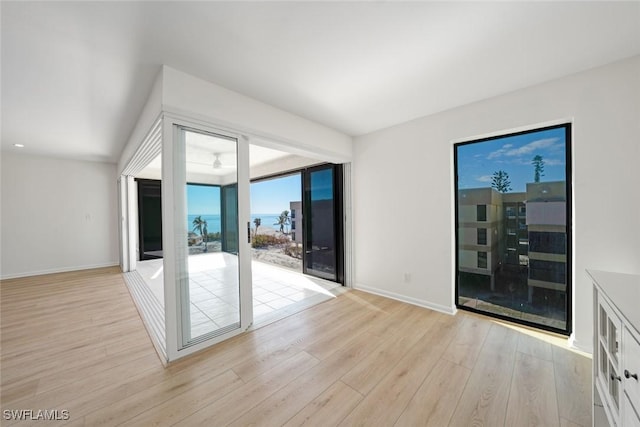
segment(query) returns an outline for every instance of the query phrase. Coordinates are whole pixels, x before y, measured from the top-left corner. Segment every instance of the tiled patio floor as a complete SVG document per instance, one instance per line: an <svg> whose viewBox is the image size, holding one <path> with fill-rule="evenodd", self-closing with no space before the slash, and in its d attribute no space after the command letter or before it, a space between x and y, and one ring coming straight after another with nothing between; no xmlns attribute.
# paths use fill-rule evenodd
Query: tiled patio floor
<svg viewBox="0 0 640 427"><path fill-rule="evenodd" d="M191 334L192 338L230 325L239 321L239 298L237 281L238 273L236 256L221 252L189 256ZM253 328L269 323L334 297L345 289L339 284L307 276L295 271L257 261L252 261L252 280L254 321ZM136 271L141 275L160 304L164 306L162 259L139 262Z"/></svg>

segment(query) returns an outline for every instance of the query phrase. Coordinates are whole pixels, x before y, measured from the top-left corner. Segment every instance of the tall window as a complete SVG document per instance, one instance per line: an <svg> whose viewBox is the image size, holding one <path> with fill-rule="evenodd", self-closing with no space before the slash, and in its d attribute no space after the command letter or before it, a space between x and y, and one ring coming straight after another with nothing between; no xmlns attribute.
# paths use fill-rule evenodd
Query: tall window
<svg viewBox="0 0 640 427"><path fill-rule="evenodd" d="M478 205L477 208L477 221L482 222L487 221L487 206L485 205Z"/></svg>
<svg viewBox="0 0 640 427"><path fill-rule="evenodd" d="M487 243L487 229L485 228L478 228L477 231L477 244L480 245L486 245Z"/></svg>
<svg viewBox="0 0 640 427"><path fill-rule="evenodd" d="M571 223L571 191L570 170L571 124L553 126L454 144L456 236L456 301L459 308L483 313L566 334L571 333ZM487 246L479 252L473 243ZM491 244L488 246L488 230L491 230Z"/></svg>
<svg viewBox="0 0 640 427"><path fill-rule="evenodd" d="M477 267L481 269L486 269L487 267L487 252L478 251L477 256Z"/></svg>
<svg viewBox="0 0 640 427"><path fill-rule="evenodd" d="M566 253L566 233L550 232L529 232L529 250L533 252L564 254Z"/></svg>

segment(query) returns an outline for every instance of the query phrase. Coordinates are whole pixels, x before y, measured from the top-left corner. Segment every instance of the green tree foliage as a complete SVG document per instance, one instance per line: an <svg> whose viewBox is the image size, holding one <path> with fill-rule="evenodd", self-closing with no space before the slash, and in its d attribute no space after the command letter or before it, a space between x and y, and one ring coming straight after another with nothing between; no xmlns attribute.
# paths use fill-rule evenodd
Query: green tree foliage
<svg viewBox="0 0 640 427"><path fill-rule="evenodd" d="M259 226L260 228L261 222L261 218L255 218L253 221L255 226L255 230L254 235L257 235L258 231Z"/></svg>
<svg viewBox="0 0 640 427"><path fill-rule="evenodd" d="M208 237L207 221L205 220L199 215L194 219L192 223L194 227L193 228L193 232L197 231L203 238L204 248L203 252L207 252L207 235Z"/></svg>
<svg viewBox="0 0 640 427"><path fill-rule="evenodd" d="M252 240L251 244L253 248L267 248L271 246L281 246L289 244L289 239L285 236L281 236L266 234L256 235Z"/></svg>
<svg viewBox="0 0 640 427"><path fill-rule="evenodd" d="M538 183L539 182L540 182L541 177L544 176L544 161L542 157L543 156L537 155L533 157L532 164L534 167L534 182Z"/></svg>
<svg viewBox="0 0 640 427"><path fill-rule="evenodd" d="M291 221L289 216L289 212L288 210L284 210L280 215L277 221L274 225L279 225L281 234L282 233L286 233L284 234L288 233L288 225L290 225ZM285 231L285 226L286 228L286 232Z"/></svg>
<svg viewBox="0 0 640 427"><path fill-rule="evenodd" d="M505 170L494 171L492 178L491 187L495 189L501 193L505 193L512 190L509 174Z"/></svg>

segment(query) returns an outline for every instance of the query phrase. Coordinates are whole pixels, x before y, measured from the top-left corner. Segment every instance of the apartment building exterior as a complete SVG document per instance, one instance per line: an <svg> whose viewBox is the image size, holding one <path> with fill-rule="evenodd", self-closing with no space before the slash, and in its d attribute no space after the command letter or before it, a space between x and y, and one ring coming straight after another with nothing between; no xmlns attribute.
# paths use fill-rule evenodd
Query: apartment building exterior
<svg viewBox="0 0 640 427"><path fill-rule="evenodd" d="M290 219L291 223L290 234L292 241L296 243L302 244L302 202L300 201L290 201Z"/></svg>
<svg viewBox="0 0 640 427"><path fill-rule="evenodd" d="M527 183L526 192L508 193L501 193L490 187L458 190L458 272L489 276L491 291L495 290L497 272L503 269L520 270L528 267L527 274L528 301L532 302L534 290L538 288L566 292L566 266L567 260L566 247L566 181Z"/></svg>
<svg viewBox="0 0 640 427"><path fill-rule="evenodd" d="M566 231L567 224L566 211L566 181L557 181L553 182L527 183L527 205L526 218L529 240L529 275L528 279L529 295L529 301L531 301L534 288L548 289L565 292L567 284L566 277L567 252Z"/></svg>
<svg viewBox="0 0 640 427"><path fill-rule="evenodd" d="M526 220L526 192L518 192L516 193L505 193L501 194L502 202L503 218L504 218L501 238L504 242L504 247L505 251L502 255L502 261L504 265L512 267L528 266L528 232Z"/></svg>
<svg viewBox="0 0 640 427"><path fill-rule="evenodd" d="M487 187L459 191L458 198L458 243L459 257L458 270L462 272L490 276L491 290L495 290L495 272L500 263L503 249L500 238L503 218L502 201L501 194L492 188Z"/></svg>

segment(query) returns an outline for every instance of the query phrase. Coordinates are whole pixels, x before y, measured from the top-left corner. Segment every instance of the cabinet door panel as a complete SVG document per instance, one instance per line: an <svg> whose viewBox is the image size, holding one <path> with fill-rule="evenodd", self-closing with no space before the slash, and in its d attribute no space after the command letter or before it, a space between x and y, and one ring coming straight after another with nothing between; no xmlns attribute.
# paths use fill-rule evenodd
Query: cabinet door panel
<svg viewBox="0 0 640 427"><path fill-rule="evenodd" d="M623 356L622 377L623 375L624 388L631 401L635 403L636 411L640 411L640 343L633 337L629 331L625 327L624 331L623 342Z"/></svg>
<svg viewBox="0 0 640 427"><path fill-rule="evenodd" d="M628 396L625 395L625 403L624 401L625 406L623 410L623 419L622 426L627 427L640 427L640 417L636 411L634 410L633 406L630 401Z"/></svg>
<svg viewBox="0 0 640 427"><path fill-rule="evenodd" d="M608 303L604 299L600 300L601 308L606 314L606 332L607 336L606 341L607 350L610 359L616 371L620 372L620 342L622 330L621 321Z"/></svg>

